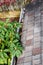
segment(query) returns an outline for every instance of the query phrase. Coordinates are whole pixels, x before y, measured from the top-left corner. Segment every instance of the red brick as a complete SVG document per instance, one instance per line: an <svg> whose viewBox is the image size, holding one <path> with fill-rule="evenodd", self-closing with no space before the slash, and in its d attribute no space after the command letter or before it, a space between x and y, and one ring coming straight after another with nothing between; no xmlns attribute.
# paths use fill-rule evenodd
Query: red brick
<svg viewBox="0 0 43 65"><path fill-rule="evenodd" d="M42 53L41 52L41 48L33 48L32 54L35 55Z"/></svg>
<svg viewBox="0 0 43 65"><path fill-rule="evenodd" d="M32 44L32 39L28 40L27 40L25 45L28 46Z"/></svg>

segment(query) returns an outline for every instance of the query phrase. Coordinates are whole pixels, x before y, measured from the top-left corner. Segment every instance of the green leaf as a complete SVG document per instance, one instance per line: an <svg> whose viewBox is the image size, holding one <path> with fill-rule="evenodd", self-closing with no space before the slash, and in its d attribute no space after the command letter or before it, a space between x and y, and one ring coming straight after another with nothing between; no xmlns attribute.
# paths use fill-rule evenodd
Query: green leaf
<svg viewBox="0 0 43 65"><path fill-rule="evenodd" d="M8 22L10 21L8 17L6 20L6 23L10 23Z"/></svg>
<svg viewBox="0 0 43 65"><path fill-rule="evenodd" d="M7 58L8 58L8 57L7 53L3 53L4 57Z"/></svg>
<svg viewBox="0 0 43 65"><path fill-rule="evenodd" d="M18 41L18 39L15 39L13 42L13 43L17 43Z"/></svg>
<svg viewBox="0 0 43 65"><path fill-rule="evenodd" d="M16 38L19 39L20 39L20 36L17 32L16 34Z"/></svg>
<svg viewBox="0 0 43 65"><path fill-rule="evenodd" d="M2 43L1 49L4 49L4 44Z"/></svg>
<svg viewBox="0 0 43 65"><path fill-rule="evenodd" d="M16 53L16 57L19 57L21 54L22 53L18 50L14 53Z"/></svg>
<svg viewBox="0 0 43 65"><path fill-rule="evenodd" d="M9 52L9 49L5 49L4 52Z"/></svg>

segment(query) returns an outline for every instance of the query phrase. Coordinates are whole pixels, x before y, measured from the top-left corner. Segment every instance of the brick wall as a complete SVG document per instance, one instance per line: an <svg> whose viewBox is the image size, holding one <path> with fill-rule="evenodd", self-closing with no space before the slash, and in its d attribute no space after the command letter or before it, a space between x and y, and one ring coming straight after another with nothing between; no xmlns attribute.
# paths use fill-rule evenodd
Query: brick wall
<svg viewBox="0 0 43 65"><path fill-rule="evenodd" d="M40 7L36 8L34 8L34 9L30 11L26 11L23 23L22 33L21 40L25 48L23 52L23 53L19 59L18 57L18 60L17 65L43 65L43 2Z"/></svg>

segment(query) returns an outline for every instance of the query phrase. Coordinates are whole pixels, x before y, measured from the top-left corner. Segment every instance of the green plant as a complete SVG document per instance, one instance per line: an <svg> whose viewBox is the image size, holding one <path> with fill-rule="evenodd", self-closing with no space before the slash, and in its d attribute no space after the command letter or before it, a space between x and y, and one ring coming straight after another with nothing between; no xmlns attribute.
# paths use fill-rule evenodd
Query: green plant
<svg viewBox="0 0 43 65"><path fill-rule="evenodd" d="M21 55L23 48L20 41L20 34L17 32L18 26L20 29L21 25L19 22L13 21L15 22L10 22L9 19L5 19L7 20L4 22L0 20L0 64L1 62L6 63L7 59L10 59L11 61L12 56L20 57L19 56Z"/></svg>

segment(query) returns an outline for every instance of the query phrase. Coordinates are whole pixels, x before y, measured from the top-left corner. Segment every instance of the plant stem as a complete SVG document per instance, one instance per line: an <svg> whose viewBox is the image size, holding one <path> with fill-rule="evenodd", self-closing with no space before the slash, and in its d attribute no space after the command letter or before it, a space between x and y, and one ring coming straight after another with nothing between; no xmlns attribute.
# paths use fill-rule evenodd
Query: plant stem
<svg viewBox="0 0 43 65"><path fill-rule="evenodd" d="M7 65L8 65L8 58L7 60Z"/></svg>
<svg viewBox="0 0 43 65"><path fill-rule="evenodd" d="M13 57L13 60L12 65L17 65L17 57L15 57L17 56Z"/></svg>
<svg viewBox="0 0 43 65"><path fill-rule="evenodd" d="M7 59L7 65L10 65L10 59Z"/></svg>
<svg viewBox="0 0 43 65"><path fill-rule="evenodd" d="M17 57L15 55L15 65L17 65Z"/></svg>

